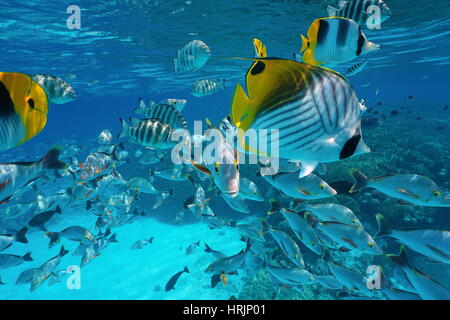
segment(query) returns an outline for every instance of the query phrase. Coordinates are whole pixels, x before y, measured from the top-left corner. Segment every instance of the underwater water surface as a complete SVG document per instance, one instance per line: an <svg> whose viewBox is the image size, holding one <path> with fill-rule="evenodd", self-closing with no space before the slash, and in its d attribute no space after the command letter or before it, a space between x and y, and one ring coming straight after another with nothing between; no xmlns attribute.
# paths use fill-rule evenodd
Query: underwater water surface
<svg viewBox="0 0 450 320"><path fill-rule="evenodd" d="M254 182L261 200L244 200L247 210L237 210L227 203L227 196L219 183L191 164L176 166L171 160L171 149L149 148L134 140L118 136L122 130L119 119L146 118L135 113L141 97L146 104L172 99L188 100L180 112L192 133L195 121L210 120L215 128L230 114L237 83L249 87L246 75L253 62L229 58L255 58L253 38L260 39L267 48L267 56L291 60L302 47L302 39L315 19L328 17L327 6L340 4L326 0L257 0L235 1L182 0L64 1L15 0L3 5L0 22L2 46L1 72L20 73L25 75L48 74L66 80L76 93L76 99L63 104L49 103L48 120L42 131L27 142L0 151L0 164L12 163L28 167L56 145L67 167L41 171L7 194L2 194L23 172L0 173L0 299L190 299L197 300L208 299L449 299L450 205L429 205L432 197L448 199L450 190L450 101L448 93L450 68L450 5L423 0L385 0L393 15L377 29L362 28L367 38L381 48L337 65L327 66L345 76L354 63L367 62L362 71L346 79L360 102L364 98L366 110L361 116L361 135L371 152L321 164L312 172L338 194L315 200L307 186L299 185L299 197L293 197L282 187L277 188L259 173L259 164L242 163L238 167L242 192L244 179ZM174 72L174 60L178 50L193 40L202 40L210 49L211 55L205 65L197 70L180 74ZM295 210L297 205L331 204L349 207L363 227L344 227L350 223L331 217L321 217L312 210ZM350 172L355 168L376 182L387 176L414 174L424 178L405 182L397 177L382 187L348 192L355 182ZM212 94L192 95L193 83L205 79L224 80L225 86ZM281 213L283 209L296 211L295 215L304 222L299 237ZM66 11L71 4L80 8L80 29L70 29L66 23L73 13ZM86 158L97 152L110 163L92 168ZM51 243L52 234L74 226L84 229L69 235L59 234L60 240ZM395 263L389 254L398 254L403 245L406 251L408 264ZM43 212L52 213L48 221L32 226L30 220ZM10 266L6 261L13 254L19 260L29 251L32 258ZM282 77L254 92L262 95L283 81ZM345 229L323 235L330 220ZM374 255L361 248L361 238L368 247L379 247L382 252ZM62 246L68 251L52 266L45 263L59 255ZM297 247L304 262L300 266L293 262L299 255L288 255ZM26 228L26 243L20 243L14 235ZM406 240L400 230L419 230ZM382 236L379 229L382 215L388 226ZM283 232L284 241L277 240L273 230ZM294 271L305 270L309 276L290 275ZM89 170L89 180L79 176L83 170ZM2 111L7 105L4 95L0 95ZM105 139L99 137L105 129L112 134ZM224 166L216 166L216 176L220 176ZM27 280L17 278L29 269ZM145 155L152 156L152 164L143 160ZM279 268L282 275L275 276L272 268ZM310 249L314 244L321 248L319 253ZM369 289L372 280L381 287ZM197 203L200 187L205 194ZM131 248L140 239L141 249ZM308 232L318 238L309 240ZM418 289L419 280L426 284ZM12 245L5 244L13 237Z"/></svg>

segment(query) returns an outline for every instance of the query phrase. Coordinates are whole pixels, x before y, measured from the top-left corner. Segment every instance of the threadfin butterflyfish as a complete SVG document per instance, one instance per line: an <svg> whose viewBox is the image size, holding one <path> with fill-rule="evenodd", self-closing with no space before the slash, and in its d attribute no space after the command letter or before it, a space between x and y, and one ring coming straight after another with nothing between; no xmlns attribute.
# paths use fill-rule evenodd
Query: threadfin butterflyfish
<svg viewBox="0 0 450 320"><path fill-rule="evenodd" d="M47 97L45 92L39 84L32 80L30 76L20 73L16 73L0 72L0 150L6 150L23 143L31 139L39 133L45 126L47 121L48 105Z"/></svg>
<svg viewBox="0 0 450 320"><path fill-rule="evenodd" d="M245 142L245 133L250 129L268 129L264 132L260 132L259 139L266 138L271 145L278 145L278 158L304 161L302 165L308 166L310 173L318 162L330 162L351 157L358 154L371 151L362 140L360 124L361 120L361 110L359 101L352 87L345 77L331 70L294 61L275 58L258 58L247 60L255 61L247 73L246 80L247 94L239 83L237 84L231 107L232 122L239 129L237 134L240 145L246 152L262 154ZM272 134L270 129L277 131L279 136Z"/></svg>

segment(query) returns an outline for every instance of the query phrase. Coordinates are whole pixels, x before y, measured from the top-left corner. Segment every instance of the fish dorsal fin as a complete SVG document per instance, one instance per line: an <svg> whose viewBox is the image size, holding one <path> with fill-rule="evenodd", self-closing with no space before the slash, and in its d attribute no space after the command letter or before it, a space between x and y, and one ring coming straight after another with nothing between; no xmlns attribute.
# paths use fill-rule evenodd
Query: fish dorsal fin
<svg viewBox="0 0 450 320"><path fill-rule="evenodd" d="M262 41L256 38L254 38L253 41L253 43L255 51L255 55L260 58L264 58L267 57L267 52L266 47L262 42Z"/></svg>

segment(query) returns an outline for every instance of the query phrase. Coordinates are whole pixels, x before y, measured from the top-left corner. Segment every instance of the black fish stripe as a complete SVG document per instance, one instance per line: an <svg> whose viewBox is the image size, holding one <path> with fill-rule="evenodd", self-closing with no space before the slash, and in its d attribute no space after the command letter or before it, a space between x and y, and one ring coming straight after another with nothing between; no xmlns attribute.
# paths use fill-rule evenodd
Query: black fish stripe
<svg viewBox="0 0 450 320"><path fill-rule="evenodd" d="M329 125L324 128L328 131L328 127L329 129L333 125L330 112L330 107L326 98L328 92L333 88L330 88L330 90L322 90L317 96L318 100L318 109L325 117L325 113L328 119ZM316 80L314 80L321 84L325 82L329 85L327 86L330 87L333 85L329 78L327 78L322 75L318 75Z"/></svg>
<svg viewBox="0 0 450 320"><path fill-rule="evenodd" d="M299 139L296 139L292 141L284 146L285 148L289 146L290 146L290 150L297 150L301 149L305 147L311 148L317 140L318 138L322 137L324 132L322 128L318 127L320 128L315 132L313 132L318 134L314 135L307 134L309 135L305 135ZM309 137L313 137L311 139L307 140L304 139Z"/></svg>
<svg viewBox="0 0 450 320"><path fill-rule="evenodd" d="M322 45L320 44L325 43L330 27L328 21L324 20L319 20L319 24L317 38L317 45Z"/></svg>
<svg viewBox="0 0 450 320"><path fill-rule="evenodd" d="M327 129L326 128L325 124L323 120L322 114L321 114L317 99L316 100L316 95L312 94L311 96L314 102L313 104L316 109L316 113L319 115L320 119L321 122L323 127L327 133L329 133Z"/></svg>
<svg viewBox="0 0 450 320"><path fill-rule="evenodd" d="M303 108L302 112L296 115L296 117L310 110L310 108L306 108L306 105L312 100L310 99L307 101L300 101L300 103L287 104L277 107L277 109L271 112L265 112L260 114L254 124L260 128L272 128L275 123L279 123L282 121L289 119L293 117L292 112L300 108ZM286 115L286 117L282 117Z"/></svg>
<svg viewBox="0 0 450 320"><path fill-rule="evenodd" d="M346 17L349 18L353 19L355 17L356 13L356 6L358 1L356 0L355 0L350 3L352 4L348 6L350 7L349 10L349 15Z"/></svg>
<svg viewBox="0 0 450 320"><path fill-rule="evenodd" d="M309 124L295 131L289 133L288 135L280 137L280 147L285 147L289 145L290 145L296 141L303 141L304 139L314 135L319 132L323 132L323 128L320 126L320 122L316 120L317 121L313 121ZM309 118L312 119L316 118L316 115L313 116Z"/></svg>
<svg viewBox="0 0 450 320"><path fill-rule="evenodd" d="M345 46L347 40L348 34L348 30L350 26L350 22L348 20L344 20L340 19L339 22L337 38L337 47L340 48Z"/></svg>

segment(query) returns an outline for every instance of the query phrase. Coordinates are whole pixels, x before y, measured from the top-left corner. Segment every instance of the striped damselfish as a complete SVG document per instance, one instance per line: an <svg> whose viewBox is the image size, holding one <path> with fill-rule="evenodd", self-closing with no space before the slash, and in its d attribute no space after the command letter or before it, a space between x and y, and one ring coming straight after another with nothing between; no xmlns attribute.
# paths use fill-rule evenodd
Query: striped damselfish
<svg viewBox="0 0 450 320"><path fill-rule="evenodd" d="M318 162L331 162L371 151L362 140L360 124L361 120L361 105L352 87L345 77L331 70L294 61L276 58L255 58L253 64L247 73L246 78L247 94L239 83L237 84L231 108L232 123L238 128L238 139L242 148L248 152L262 154L246 143L243 134L250 129L270 129L265 132L261 132L259 136L267 136L269 144L279 143L279 158L302 161L302 166L308 167L309 174ZM278 129L279 137L275 137L266 133L271 129Z"/></svg>

